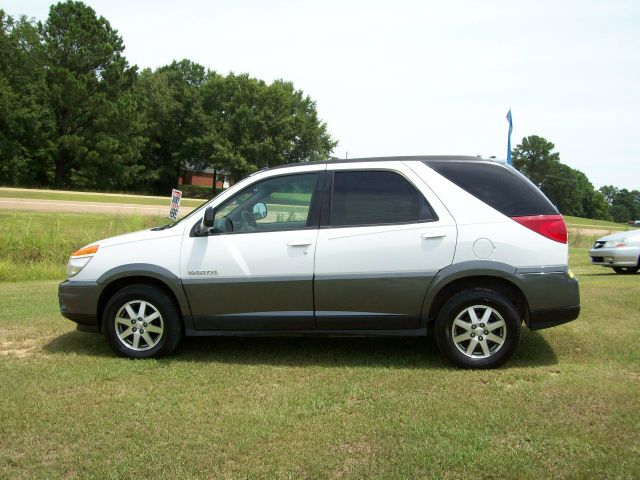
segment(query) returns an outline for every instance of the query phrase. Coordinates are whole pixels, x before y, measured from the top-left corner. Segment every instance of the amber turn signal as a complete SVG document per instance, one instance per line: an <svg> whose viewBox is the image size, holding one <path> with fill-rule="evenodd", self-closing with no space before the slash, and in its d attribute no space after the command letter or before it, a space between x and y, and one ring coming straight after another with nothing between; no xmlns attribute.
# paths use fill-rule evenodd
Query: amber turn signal
<svg viewBox="0 0 640 480"><path fill-rule="evenodd" d="M84 247L72 253L71 256L74 257L84 256L94 254L98 251L99 245L94 245L90 246Z"/></svg>

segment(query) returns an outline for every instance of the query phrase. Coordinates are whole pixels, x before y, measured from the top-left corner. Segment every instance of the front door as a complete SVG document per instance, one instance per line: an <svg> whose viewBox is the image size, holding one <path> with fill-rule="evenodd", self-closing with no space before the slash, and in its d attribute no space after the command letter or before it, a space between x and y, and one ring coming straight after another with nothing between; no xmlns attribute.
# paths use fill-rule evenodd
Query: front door
<svg viewBox="0 0 640 480"><path fill-rule="evenodd" d="M208 236L199 237L186 234L182 245L181 276L194 318L196 330L218 331L275 330L306 330L315 328L313 310L313 279L314 257L318 232L319 206L314 206L320 173L313 172L274 177L260 181L246 188L216 208L214 227Z"/></svg>
<svg viewBox="0 0 640 480"><path fill-rule="evenodd" d="M395 162L386 169L382 161L355 169L348 164L333 166L327 176L331 193L323 208L323 217L317 245L314 292L315 296L316 320L319 330L391 330L419 328L421 311L426 292L437 271L451 264L455 250L457 230L454 220L425 184L407 167ZM326 209L330 212L325 220Z"/></svg>

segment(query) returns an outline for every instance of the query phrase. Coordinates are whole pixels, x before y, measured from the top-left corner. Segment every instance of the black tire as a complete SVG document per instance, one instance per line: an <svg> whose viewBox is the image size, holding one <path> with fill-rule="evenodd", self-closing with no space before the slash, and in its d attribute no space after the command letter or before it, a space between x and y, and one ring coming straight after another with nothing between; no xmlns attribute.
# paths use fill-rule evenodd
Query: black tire
<svg viewBox="0 0 640 480"><path fill-rule="evenodd" d="M499 367L513 355L519 343L521 332L521 320L514 306L505 295L492 290L477 288L473 288L456 294L449 299L441 309L435 323L435 333L437 344L443 356L456 365L463 368L486 369ZM464 327L454 326L454 321L460 316L459 321L467 325L473 324L468 309L475 306L473 313L479 318L473 329ZM454 331L457 331L456 339L468 334L476 340L485 340L483 342L472 344L473 339L463 340L457 343L453 339ZM480 323L481 319L478 315L482 315L489 311L488 324ZM472 348L470 357L459 348ZM500 344L491 340L489 336L503 340ZM487 347L488 356L482 358L486 353L482 343ZM499 326L504 319L504 330ZM492 326L495 330L489 331Z"/></svg>
<svg viewBox="0 0 640 480"><path fill-rule="evenodd" d="M164 291L153 286L142 284L135 284L123 288L115 293L106 304L102 318L103 332L109 343L118 354L132 358L145 358L158 357L170 354L177 346L182 338L183 332L181 318L174 302ZM136 305L140 306L141 302L146 302L144 310L149 313L148 318L152 317L156 310L160 316L143 324L139 318L131 319L132 323L131 328L139 332L136 334L131 334L121 341L118 332L123 336L127 331L128 325L123 325L122 316L130 318L125 307L129 302L133 302L129 305L134 311ZM138 330L144 326L149 329L145 338L153 339L149 345ZM131 345L135 336L138 336L138 351ZM163 330L159 333L155 332L151 333L151 329L147 325ZM120 312L121 316L119 321L115 318Z"/></svg>
<svg viewBox="0 0 640 480"><path fill-rule="evenodd" d="M613 267L613 270L618 274L633 274L637 273L640 269L639 267Z"/></svg>

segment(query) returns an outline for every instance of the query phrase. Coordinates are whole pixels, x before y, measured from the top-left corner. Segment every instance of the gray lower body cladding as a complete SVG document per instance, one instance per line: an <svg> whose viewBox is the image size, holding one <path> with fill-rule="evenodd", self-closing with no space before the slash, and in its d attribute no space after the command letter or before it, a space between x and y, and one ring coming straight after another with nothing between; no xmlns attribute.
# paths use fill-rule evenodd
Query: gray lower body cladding
<svg viewBox="0 0 640 480"><path fill-rule="evenodd" d="M556 326L574 320L579 316L580 308L579 282L569 274L565 267L559 271L542 270L538 271L524 271L520 270L516 272L516 277L529 305L529 326L532 331Z"/></svg>
<svg viewBox="0 0 640 480"><path fill-rule="evenodd" d="M64 317L78 323L78 329L86 331L98 331L97 312L97 307L100 295L105 286L92 282L73 282L66 280L59 285L58 294L59 304L61 313Z"/></svg>
<svg viewBox="0 0 640 480"><path fill-rule="evenodd" d="M376 330L383 334L415 331L425 333L425 314L422 310L423 298L435 295L444 283L434 281L434 274L320 275L314 277L269 277L254 279L221 279L202 281L185 281L183 286L176 287L185 300L180 302L187 335L237 335L241 332L260 334L339 334L356 334L369 335ZM569 276L566 267L549 267L518 269L505 267L500 276L511 281L522 290L529 306L528 326L534 330L558 325L576 319L581 309L578 282ZM62 315L76 322L81 330L98 331L97 307L100 296L107 284L66 281L59 286L59 302ZM498 273L479 269L476 274L485 275ZM185 309L183 305L187 297L189 304Z"/></svg>
<svg viewBox="0 0 640 480"><path fill-rule="evenodd" d="M249 330L266 330L311 329L315 328L313 309L313 280L311 276L289 277L238 278L195 280L184 280L183 284L192 312L194 330L226 331Z"/></svg>
<svg viewBox="0 0 640 480"><path fill-rule="evenodd" d="M323 330L344 329L361 330L410 329L419 328L424 297L436 273L420 273L388 274L317 275L314 284L316 327Z"/></svg>
<svg viewBox="0 0 640 480"><path fill-rule="evenodd" d="M406 330L419 328L422 301L434 274L403 274L395 275L385 274L320 275L315 277L272 277L189 280L183 282L193 315L193 331L278 331L293 330L298 331L321 330Z"/></svg>

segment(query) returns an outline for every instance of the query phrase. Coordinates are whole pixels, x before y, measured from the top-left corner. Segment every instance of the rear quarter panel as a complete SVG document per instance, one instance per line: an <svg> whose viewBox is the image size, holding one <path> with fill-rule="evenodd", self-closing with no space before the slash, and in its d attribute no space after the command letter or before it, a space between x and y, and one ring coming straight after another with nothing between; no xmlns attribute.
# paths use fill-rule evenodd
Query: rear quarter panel
<svg viewBox="0 0 640 480"><path fill-rule="evenodd" d="M446 207L456 221L458 228L458 242L453 262L454 264L474 260L487 260L499 262L517 267L530 267L560 265L568 265L568 246L546 238L514 221L488 205L425 165L421 162L410 162L409 166L417 173Z"/></svg>

